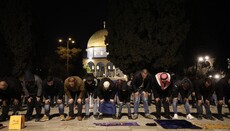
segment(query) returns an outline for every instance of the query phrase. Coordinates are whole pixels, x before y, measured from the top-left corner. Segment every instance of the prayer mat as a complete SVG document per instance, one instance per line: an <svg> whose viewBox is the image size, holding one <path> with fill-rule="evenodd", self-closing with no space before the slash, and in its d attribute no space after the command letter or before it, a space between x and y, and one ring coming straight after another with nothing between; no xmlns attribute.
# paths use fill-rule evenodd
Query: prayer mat
<svg viewBox="0 0 230 131"><path fill-rule="evenodd" d="M214 123L210 124L199 124L201 123L195 125L201 126L203 129L230 129L230 125L224 124L212 124Z"/></svg>
<svg viewBox="0 0 230 131"><path fill-rule="evenodd" d="M202 128L192 124L191 122L184 120L155 120L156 122L164 128L167 129L202 129Z"/></svg>
<svg viewBox="0 0 230 131"><path fill-rule="evenodd" d="M106 122L102 123L93 123L97 126L138 126L140 125L136 122Z"/></svg>

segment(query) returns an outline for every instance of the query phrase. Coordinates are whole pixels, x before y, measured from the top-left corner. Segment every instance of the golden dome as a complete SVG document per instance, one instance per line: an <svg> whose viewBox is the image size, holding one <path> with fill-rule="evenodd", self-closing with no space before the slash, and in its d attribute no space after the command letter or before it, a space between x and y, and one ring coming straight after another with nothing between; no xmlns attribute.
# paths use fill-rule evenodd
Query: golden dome
<svg viewBox="0 0 230 131"><path fill-rule="evenodd" d="M106 46L105 43L105 36L109 35L108 34L108 32L105 28L103 29L102 29L96 32L92 35L88 41L87 48L94 47L105 47Z"/></svg>

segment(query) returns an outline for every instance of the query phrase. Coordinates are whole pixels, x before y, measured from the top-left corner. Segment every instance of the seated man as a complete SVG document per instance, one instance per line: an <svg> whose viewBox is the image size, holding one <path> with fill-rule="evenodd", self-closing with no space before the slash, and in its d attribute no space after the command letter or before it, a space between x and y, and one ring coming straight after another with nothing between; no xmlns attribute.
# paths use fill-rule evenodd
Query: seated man
<svg viewBox="0 0 230 131"><path fill-rule="evenodd" d="M5 121L7 120L9 111L10 103L12 100L13 110L13 114L11 115L18 114L19 107L21 100L22 87L20 81L18 79L10 77L0 80L0 98L2 101L0 106L2 106L2 113L0 117L0 122Z"/></svg>
<svg viewBox="0 0 230 131"><path fill-rule="evenodd" d="M99 109L98 113L99 111L98 119L102 119L103 117L103 113L105 114L109 114L113 116L113 119L116 119L116 107L115 102L114 98L115 100L115 96L117 89L116 91L115 85L111 79L107 78L103 78L103 80L102 78L99 84L98 90L99 104Z"/></svg>

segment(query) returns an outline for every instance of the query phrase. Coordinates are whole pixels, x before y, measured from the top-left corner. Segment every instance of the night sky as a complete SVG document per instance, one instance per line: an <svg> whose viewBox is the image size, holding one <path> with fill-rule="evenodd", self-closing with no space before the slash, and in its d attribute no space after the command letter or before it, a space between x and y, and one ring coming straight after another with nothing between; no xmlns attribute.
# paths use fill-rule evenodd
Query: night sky
<svg viewBox="0 0 230 131"><path fill-rule="evenodd" d="M54 47L58 44L57 40L60 38L64 39L70 37L74 38L77 44L79 44L82 49L85 50L88 40L92 34L98 30L103 28L103 21L108 19L108 4L107 0L100 0L96 1L92 0L85 0L83 1L48 1L34 1L34 8L36 20L39 26L43 30L44 34L43 34ZM188 52L192 54L210 54L214 56L230 55L225 51L229 50L224 45L229 45L229 18L228 14L229 10L225 1L211 1L205 0L201 1L197 0L187 0L187 4L186 9L188 11L187 15L191 22L191 29L188 35L188 38L186 42L190 50ZM221 53L226 52L223 54Z"/></svg>
<svg viewBox="0 0 230 131"><path fill-rule="evenodd" d="M100 0L96 1L92 0L76 1L69 0L63 1L46 1L34 1L33 5L34 7L34 16L36 20L39 29L50 43L55 47L55 44L59 44L58 41L59 38L66 39L69 37L73 38L76 42L76 44L79 44L82 49L85 50L87 45L88 40L92 34L98 30L103 28L103 23L107 18L107 0Z"/></svg>

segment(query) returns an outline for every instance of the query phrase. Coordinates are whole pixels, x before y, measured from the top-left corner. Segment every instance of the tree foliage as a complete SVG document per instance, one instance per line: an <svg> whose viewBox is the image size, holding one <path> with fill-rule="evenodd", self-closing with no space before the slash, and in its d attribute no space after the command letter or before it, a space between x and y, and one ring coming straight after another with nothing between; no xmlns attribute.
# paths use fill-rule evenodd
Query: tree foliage
<svg viewBox="0 0 230 131"><path fill-rule="evenodd" d="M180 55L179 50L181 45L186 37L186 35L189 30L189 22L185 19L184 0L124 0L109 0L109 6L108 31L109 33L106 39L107 47L107 51L109 52L108 59L110 60L125 73L130 73L143 68L146 68L152 71L167 66L171 67L176 65Z"/></svg>
<svg viewBox="0 0 230 131"><path fill-rule="evenodd" d="M70 48L68 52L70 53L67 53L67 48L62 46L58 46L60 47L57 47L56 53L58 54L61 59L67 59L67 54L68 56L68 58L71 59L77 56L82 50L79 48Z"/></svg>
<svg viewBox="0 0 230 131"><path fill-rule="evenodd" d="M31 65L32 57L33 55L34 57L33 50L34 43L33 41L31 27L32 22L31 21L31 6L29 0L1 0L0 9L0 33L2 37L4 43L0 43L5 45L5 49L7 49L7 54L13 54L11 55L5 55L11 57L4 58L7 60L6 63L0 62L3 64L8 64L13 66L6 72L19 72L21 69ZM3 57L5 56L0 56Z"/></svg>
<svg viewBox="0 0 230 131"><path fill-rule="evenodd" d="M78 47L74 47L74 44L71 44L68 50L68 54L67 51L67 47L62 46L58 46L56 50L56 52L61 60L66 60L68 56L69 60L69 69L70 75L80 75L78 76L85 74L81 71L83 71L82 59L79 57L82 55L81 52L83 50ZM78 65L78 67L74 66L77 65ZM66 65L67 67L67 62Z"/></svg>

